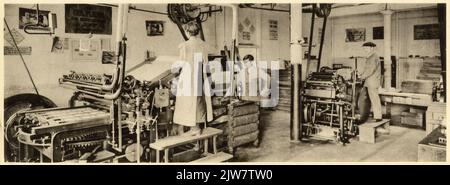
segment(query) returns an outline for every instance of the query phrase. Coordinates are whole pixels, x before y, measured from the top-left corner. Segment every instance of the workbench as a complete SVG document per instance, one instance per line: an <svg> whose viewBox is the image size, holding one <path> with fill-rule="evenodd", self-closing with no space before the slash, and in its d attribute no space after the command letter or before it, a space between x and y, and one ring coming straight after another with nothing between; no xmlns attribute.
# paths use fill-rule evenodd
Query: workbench
<svg viewBox="0 0 450 185"><path fill-rule="evenodd" d="M398 104L414 106L427 107L432 103L433 103L432 98L432 96L427 94L406 93L396 92L392 92L380 90L379 93L380 97L383 103L384 102L394 104Z"/></svg>
<svg viewBox="0 0 450 185"><path fill-rule="evenodd" d="M425 111L427 111L428 107L433 103L431 95L425 94L394 92L380 90L379 93L381 102L385 104L386 108L386 114L388 118L391 118L391 123L393 124L405 126L418 127L425 129L425 119L423 119ZM410 112L414 114L404 114ZM417 115L411 118L415 113Z"/></svg>

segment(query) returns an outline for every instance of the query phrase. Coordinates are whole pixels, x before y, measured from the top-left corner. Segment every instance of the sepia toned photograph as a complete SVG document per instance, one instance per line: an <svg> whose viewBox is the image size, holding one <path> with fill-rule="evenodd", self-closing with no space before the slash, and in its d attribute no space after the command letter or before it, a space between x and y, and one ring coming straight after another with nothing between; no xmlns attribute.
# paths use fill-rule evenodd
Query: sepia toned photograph
<svg viewBox="0 0 450 185"><path fill-rule="evenodd" d="M246 3L234 4L204 3L160 3L67 3L3 4L4 11L3 93L1 128L0 163L13 164L164 164L171 163L194 164L241 164L264 163L287 164L327 162L358 163L396 163L447 162L446 125L446 4L434 3L308 3L299 1L294 3Z"/></svg>

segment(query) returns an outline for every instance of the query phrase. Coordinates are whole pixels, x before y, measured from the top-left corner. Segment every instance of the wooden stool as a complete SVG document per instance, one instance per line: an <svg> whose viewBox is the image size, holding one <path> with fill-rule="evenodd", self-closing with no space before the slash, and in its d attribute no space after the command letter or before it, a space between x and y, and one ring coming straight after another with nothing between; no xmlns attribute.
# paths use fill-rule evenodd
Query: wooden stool
<svg viewBox="0 0 450 185"><path fill-rule="evenodd" d="M365 123L359 126L359 141L361 141L369 143L375 143L377 134L382 134L379 130L377 133L377 129L381 129L380 128L386 131L388 131L384 133L388 133L389 129L389 125L390 121L389 119L383 119L382 121L376 122Z"/></svg>

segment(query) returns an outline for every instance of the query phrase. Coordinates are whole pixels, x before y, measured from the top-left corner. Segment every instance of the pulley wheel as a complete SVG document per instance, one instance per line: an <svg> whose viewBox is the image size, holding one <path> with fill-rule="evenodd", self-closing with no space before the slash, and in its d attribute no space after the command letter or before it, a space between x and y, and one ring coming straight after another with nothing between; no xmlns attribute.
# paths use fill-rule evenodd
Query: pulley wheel
<svg viewBox="0 0 450 185"><path fill-rule="evenodd" d="M136 154L137 149L137 145L138 144L134 143L130 145L125 149L125 156L128 161L133 162L137 161ZM144 151L144 147L143 149L142 145L139 145L139 156L141 157Z"/></svg>
<svg viewBox="0 0 450 185"><path fill-rule="evenodd" d="M324 17L328 17L331 11L331 4L320 4L318 8L317 6L315 9L315 14L319 17L323 18Z"/></svg>

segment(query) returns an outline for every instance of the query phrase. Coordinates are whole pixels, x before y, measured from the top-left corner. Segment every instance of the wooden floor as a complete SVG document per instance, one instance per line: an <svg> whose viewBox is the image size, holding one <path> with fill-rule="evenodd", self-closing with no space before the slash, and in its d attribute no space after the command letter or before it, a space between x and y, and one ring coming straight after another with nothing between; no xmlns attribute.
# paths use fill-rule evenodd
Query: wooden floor
<svg viewBox="0 0 450 185"><path fill-rule="evenodd" d="M390 135L380 136L375 144L371 144L357 141L357 139L351 141L351 143L345 146L339 145L332 142L320 141L316 141L297 143L291 143L289 139L290 132L289 129L289 113L281 111L268 111L263 113L261 119L262 135L260 147L256 148L251 145L237 148L235 162L242 162L246 161L251 162L417 162L417 148L419 141L425 137L425 130L407 128L395 126L390 127Z"/></svg>

